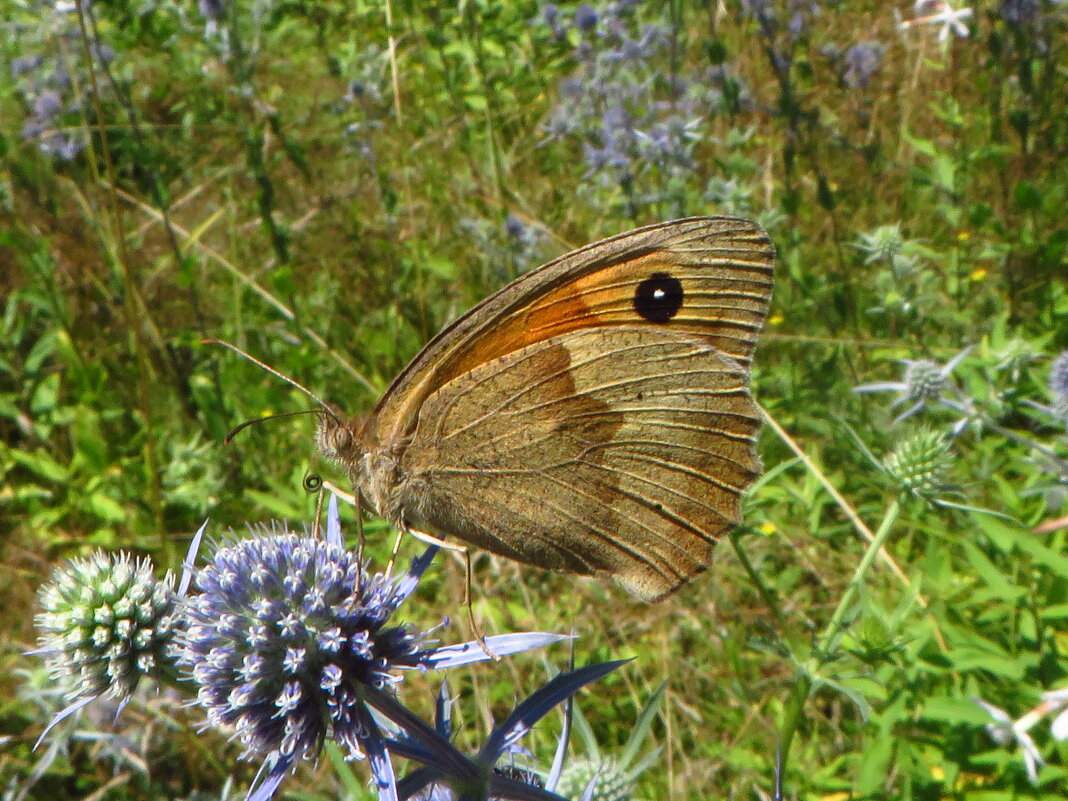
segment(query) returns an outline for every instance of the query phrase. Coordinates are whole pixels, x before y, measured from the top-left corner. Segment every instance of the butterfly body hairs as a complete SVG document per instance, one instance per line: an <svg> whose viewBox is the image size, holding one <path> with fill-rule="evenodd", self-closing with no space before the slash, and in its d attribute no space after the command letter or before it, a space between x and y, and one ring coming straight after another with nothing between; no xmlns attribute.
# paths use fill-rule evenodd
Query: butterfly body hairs
<svg viewBox="0 0 1068 801"><path fill-rule="evenodd" d="M761 416L749 390L749 366L771 297L774 249L766 233L754 223L730 217L705 217L647 226L576 250L526 274L475 306L433 338L389 386L369 418L354 423L333 412L321 414L316 439L321 452L343 465L361 498L395 527L459 541L544 570L613 577L632 594L649 602L661 599L709 566L718 537L740 522L741 496L761 472L754 446Z"/></svg>

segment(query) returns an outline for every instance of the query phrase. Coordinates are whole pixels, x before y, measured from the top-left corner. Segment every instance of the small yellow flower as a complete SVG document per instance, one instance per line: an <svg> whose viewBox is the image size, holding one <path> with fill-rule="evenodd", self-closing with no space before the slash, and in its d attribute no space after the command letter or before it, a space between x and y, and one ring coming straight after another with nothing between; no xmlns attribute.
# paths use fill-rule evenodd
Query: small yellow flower
<svg viewBox="0 0 1068 801"><path fill-rule="evenodd" d="M957 240L961 243L965 243L969 241L971 237L971 233L966 230L960 230L956 236Z"/></svg>
<svg viewBox="0 0 1068 801"><path fill-rule="evenodd" d="M988 275L988 271L984 268L977 268L970 273L970 279L974 281L981 281L985 279Z"/></svg>
<svg viewBox="0 0 1068 801"><path fill-rule="evenodd" d="M931 777L938 781L943 781L945 778L945 772L943 768L939 765L932 765L930 768Z"/></svg>
<svg viewBox="0 0 1068 801"><path fill-rule="evenodd" d="M784 315L776 313L771 316L768 321L770 325L775 326L781 325L784 321Z"/></svg>
<svg viewBox="0 0 1068 801"><path fill-rule="evenodd" d="M758 530L762 533L769 536L775 534L778 530L776 525L770 521L766 521L759 526L758 525Z"/></svg>

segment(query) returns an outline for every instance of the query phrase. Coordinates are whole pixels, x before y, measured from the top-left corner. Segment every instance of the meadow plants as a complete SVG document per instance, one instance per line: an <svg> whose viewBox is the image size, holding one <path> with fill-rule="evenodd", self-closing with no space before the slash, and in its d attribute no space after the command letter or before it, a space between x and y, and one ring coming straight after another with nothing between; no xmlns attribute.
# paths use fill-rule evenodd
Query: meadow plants
<svg viewBox="0 0 1068 801"><path fill-rule="evenodd" d="M463 4L125 1L106 3L17 1L0 13L0 318L0 586L5 604L1 782L8 797L220 798L246 792L373 798L394 779L400 797L543 797L565 726L551 710L573 695L586 727L582 778L552 785L575 798L604 765L627 766L615 788L635 798L771 797L780 779L784 798L1051 798L1063 795L1068 567L1068 228L1064 225L1068 19L1056 0L859 3L730 0L717 4L476 0ZM367 564L387 565L391 538L382 521L364 520L362 553L314 532L259 528L255 520L317 520L317 495L302 490L310 471L343 488L345 478L313 460L312 420L293 416L254 426L222 444L240 420L308 409L304 395L204 338L228 339L352 414L361 414L429 337L490 290L573 245L674 216L725 213L754 218L769 229L778 251L774 305L755 360L754 393L768 417L760 448L766 474L746 500L746 527L722 543L714 570L660 605L642 606L604 586L473 554L472 613L491 651L505 650L504 631L573 631L579 663L606 666L593 694L579 691L602 667L544 680L526 656L449 671L451 722L422 674L461 656L436 642L443 616L464 620L465 569L446 557L437 568L375 578ZM218 542L193 566L186 543L209 515L213 526L252 520L250 534ZM626 724L666 680L658 716L641 716L650 760L638 758ZM464 635L466 657L486 656L473 630ZM67 565L39 596L54 563Z"/></svg>

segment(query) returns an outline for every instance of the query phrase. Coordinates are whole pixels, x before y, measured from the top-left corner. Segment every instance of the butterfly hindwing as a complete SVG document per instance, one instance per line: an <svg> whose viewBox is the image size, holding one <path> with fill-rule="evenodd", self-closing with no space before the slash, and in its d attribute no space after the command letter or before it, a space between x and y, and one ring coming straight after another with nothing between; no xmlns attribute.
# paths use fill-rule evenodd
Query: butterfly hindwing
<svg viewBox="0 0 1068 801"><path fill-rule="evenodd" d="M572 572L612 574L634 593L650 600L661 597L708 566L718 535L738 521L741 494L760 471L753 444L760 418L748 390L747 370L699 338L651 325L574 331L544 340L475 368L431 395L421 408L419 422L400 463L407 482L398 488L401 506L422 512L413 522L531 565Z"/></svg>

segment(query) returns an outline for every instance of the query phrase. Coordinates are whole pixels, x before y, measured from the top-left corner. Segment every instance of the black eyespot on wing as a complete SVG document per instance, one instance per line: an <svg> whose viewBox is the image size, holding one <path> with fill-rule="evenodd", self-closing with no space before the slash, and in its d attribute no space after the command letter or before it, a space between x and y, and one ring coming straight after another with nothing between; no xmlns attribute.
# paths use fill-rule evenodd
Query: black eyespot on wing
<svg viewBox="0 0 1068 801"><path fill-rule="evenodd" d="M634 308L641 317L653 323L665 323L675 316L683 304L684 294L680 281L667 273L658 272L641 282L637 288L633 301Z"/></svg>

